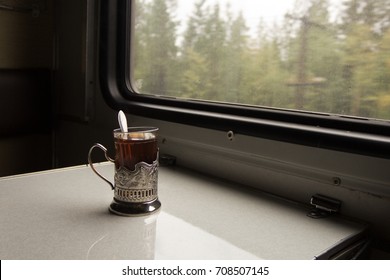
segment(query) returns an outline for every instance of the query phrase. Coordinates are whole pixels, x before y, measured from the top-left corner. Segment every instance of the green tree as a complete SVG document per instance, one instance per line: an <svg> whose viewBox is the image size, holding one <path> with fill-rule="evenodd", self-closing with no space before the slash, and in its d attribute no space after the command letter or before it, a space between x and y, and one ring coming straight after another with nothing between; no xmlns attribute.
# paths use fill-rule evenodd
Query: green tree
<svg viewBox="0 0 390 280"><path fill-rule="evenodd" d="M132 79L133 87L138 91L143 91L143 81L147 74L146 70L147 72L145 61L147 61L145 50L146 48L146 37L147 35L145 31L147 24L145 20L145 0L136 0L135 4L136 10L136 15L134 25L135 30L134 35L134 39L132 43L135 50L131 53L132 55L132 63L134 67L132 67L132 73L130 73Z"/></svg>
<svg viewBox="0 0 390 280"><path fill-rule="evenodd" d="M377 81L381 84L381 88L378 93L377 102L377 117L383 119L390 119L390 29L388 29L383 35L379 44L378 48L380 52L378 56L378 74Z"/></svg>
<svg viewBox="0 0 390 280"><path fill-rule="evenodd" d="M287 14L286 21L292 26L296 26L289 38L288 51L287 59L289 64L290 76L288 84L293 88L294 102L293 108L313 111L334 112L342 107L341 103L343 93L340 88L340 77L342 73L340 69L340 55L338 50L337 33L335 26L330 22L329 11L329 5L327 0L312 0L308 2L307 9L303 10L299 13Z"/></svg>
<svg viewBox="0 0 390 280"><path fill-rule="evenodd" d="M136 6L141 9L136 20L139 37L136 38L136 52L140 54L135 61L135 67L140 70L136 74L136 80L140 81L139 86L142 84L142 91L144 92L164 95L177 88L175 75L177 75L177 60L176 33L177 23L173 19L173 13L176 5L174 0L156 0L149 2L143 2Z"/></svg>
<svg viewBox="0 0 390 280"><path fill-rule="evenodd" d="M263 21L259 22L257 37L258 36L256 47L250 50L250 62L248 63L250 68L248 75L250 76L250 87L249 91L250 95L249 103L265 106L280 107L286 107L289 102L289 97L286 93L287 88L285 84L288 78L286 70L282 58L282 48L280 44L279 38L275 36L271 36L271 34L280 34L278 26L274 26L270 29L266 26Z"/></svg>
<svg viewBox="0 0 390 280"><path fill-rule="evenodd" d="M248 28L242 13L241 11L237 17L232 19L229 16L229 22L230 20L226 49L226 58L225 70L223 71L225 88L224 91L224 101L249 103L246 97L247 86L248 66L250 61L250 57L248 54L248 34L247 36Z"/></svg>
<svg viewBox="0 0 390 280"><path fill-rule="evenodd" d="M227 34L226 23L222 18L219 5L217 2L212 8L208 18L206 20L204 39L204 48L208 50L205 53L208 72L207 78L208 82L211 86L208 90L209 98L213 100L225 100L224 93L225 88L224 85L227 64L226 43Z"/></svg>
<svg viewBox="0 0 390 280"><path fill-rule="evenodd" d="M340 28L341 32L345 38L343 41L343 49L344 53L343 57L345 66L349 70L348 81L345 82L350 85L351 107L350 114L360 116L377 118L385 115L382 101L386 101L389 84L389 66L385 62L390 56L389 50L386 46L386 35L389 29L390 23L390 16L388 13L390 6L390 0L384 0L377 1L369 0L359 1L351 0L345 3L345 10Z"/></svg>
<svg viewBox="0 0 390 280"><path fill-rule="evenodd" d="M205 22L204 17L206 16L207 12L204 5L205 5L206 0L199 0L194 5L194 10L188 21L183 40L181 53L182 55L181 60L181 64L182 73L181 77L182 95L185 98L196 98L205 99L207 98L208 90L210 86L206 78L208 74L207 69L205 52L207 47L204 42Z"/></svg>
<svg viewBox="0 0 390 280"><path fill-rule="evenodd" d="M187 23L187 27L184 36L183 48L185 52L185 50L192 49L198 52L202 52L204 44L201 39L204 33L205 29L205 23L204 18L206 15L205 4L206 0L199 0L194 3L194 12L191 14Z"/></svg>
<svg viewBox="0 0 390 280"><path fill-rule="evenodd" d="M224 86L226 59L226 23L222 18L220 11L220 7L218 3L211 7L205 5L205 0L201 0L195 3L194 11L187 24L187 28L184 35L183 50L181 51L182 55L182 86L185 96L210 100L224 100Z"/></svg>

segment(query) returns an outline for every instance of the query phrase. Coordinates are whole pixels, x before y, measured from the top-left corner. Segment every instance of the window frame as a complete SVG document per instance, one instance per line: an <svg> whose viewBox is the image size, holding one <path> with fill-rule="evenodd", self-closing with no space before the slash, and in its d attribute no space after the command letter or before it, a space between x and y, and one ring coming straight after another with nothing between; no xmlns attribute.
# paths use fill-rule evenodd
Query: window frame
<svg viewBox="0 0 390 280"><path fill-rule="evenodd" d="M291 110L203 101L178 99L173 97L158 96L146 94L139 94L132 88L130 79L131 69L131 25L131 0L118 0L116 1L101 1L100 11L99 50L99 76L101 89L104 99L111 108L140 116L223 131L234 131L234 133L313 147L381 158L390 159L390 121L379 120L312 112L302 112Z"/></svg>

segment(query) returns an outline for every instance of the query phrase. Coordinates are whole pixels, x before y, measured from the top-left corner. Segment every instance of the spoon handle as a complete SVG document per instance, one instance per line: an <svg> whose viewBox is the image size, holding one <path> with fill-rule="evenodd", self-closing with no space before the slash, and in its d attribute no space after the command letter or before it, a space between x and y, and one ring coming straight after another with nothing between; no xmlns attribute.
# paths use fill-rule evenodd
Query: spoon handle
<svg viewBox="0 0 390 280"><path fill-rule="evenodd" d="M118 119L119 125L121 129L122 132L128 132L127 120L125 115L123 111L121 109L118 114Z"/></svg>

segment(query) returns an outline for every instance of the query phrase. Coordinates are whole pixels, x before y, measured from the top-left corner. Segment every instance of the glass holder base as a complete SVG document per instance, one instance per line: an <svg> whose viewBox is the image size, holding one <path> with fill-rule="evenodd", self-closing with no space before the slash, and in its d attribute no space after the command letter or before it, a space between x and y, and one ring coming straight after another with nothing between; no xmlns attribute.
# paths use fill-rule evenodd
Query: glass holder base
<svg viewBox="0 0 390 280"><path fill-rule="evenodd" d="M147 215L153 213L158 210L161 206L161 202L158 199L158 198L152 201L148 202L141 202L137 203L131 202L123 202L118 200L114 198L113 202L110 204L109 211L114 214L122 216L138 216Z"/></svg>

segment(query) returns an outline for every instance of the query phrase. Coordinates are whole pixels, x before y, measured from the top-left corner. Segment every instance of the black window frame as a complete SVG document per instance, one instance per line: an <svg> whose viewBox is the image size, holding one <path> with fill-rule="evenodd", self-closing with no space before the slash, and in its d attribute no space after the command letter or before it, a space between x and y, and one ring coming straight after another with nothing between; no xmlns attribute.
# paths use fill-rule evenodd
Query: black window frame
<svg viewBox="0 0 390 280"><path fill-rule="evenodd" d="M131 67L130 63L131 43L131 0L102 0L100 7L99 48L99 75L101 91L106 101L111 108L140 116L223 131L233 131L237 134L241 134L313 147L381 158L390 159L390 121L370 119L321 113L316 113L260 107L193 100L186 100L168 97L136 93L131 86L130 75Z"/></svg>

